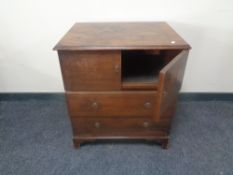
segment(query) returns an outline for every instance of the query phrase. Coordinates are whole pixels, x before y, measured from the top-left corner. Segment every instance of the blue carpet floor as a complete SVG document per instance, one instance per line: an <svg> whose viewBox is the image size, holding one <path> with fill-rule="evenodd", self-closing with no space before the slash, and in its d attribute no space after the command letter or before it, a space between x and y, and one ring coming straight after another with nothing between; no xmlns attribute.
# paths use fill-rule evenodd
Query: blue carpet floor
<svg viewBox="0 0 233 175"><path fill-rule="evenodd" d="M179 102L177 112L172 127L170 148L166 150L155 144L148 144L144 142L114 142L86 144L78 150L74 150L71 139L72 135L64 100L33 100L5 101L0 102L0 175L102 175L205 175L233 175L233 102Z"/></svg>

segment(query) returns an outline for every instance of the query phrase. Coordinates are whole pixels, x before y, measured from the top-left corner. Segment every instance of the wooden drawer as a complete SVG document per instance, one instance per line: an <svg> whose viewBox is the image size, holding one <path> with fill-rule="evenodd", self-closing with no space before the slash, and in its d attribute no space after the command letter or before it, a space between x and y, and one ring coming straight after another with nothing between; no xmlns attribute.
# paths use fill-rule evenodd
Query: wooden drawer
<svg viewBox="0 0 233 175"><path fill-rule="evenodd" d="M77 118L73 117L71 118L73 129L73 131L75 135L96 134L113 136L111 135L120 135L124 132L123 136L128 134L133 133L143 134L142 132L152 133L152 134L156 131L166 132L169 126L168 122L163 122L157 123L153 122L150 118L143 118L139 117L135 118L87 118L83 117Z"/></svg>
<svg viewBox="0 0 233 175"><path fill-rule="evenodd" d="M91 51L87 52L83 51L58 51L59 56L64 84L66 91L96 91L121 90L121 58L120 51Z"/></svg>
<svg viewBox="0 0 233 175"><path fill-rule="evenodd" d="M144 91L136 92L130 91L128 92L85 92L67 93L67 99L69 112L71 116L94 117L121 117L119 116L128 117L143 117L148 116L148 117L153 115L154 109L156 102L157 93L152 91L153 92Z"/></svg>

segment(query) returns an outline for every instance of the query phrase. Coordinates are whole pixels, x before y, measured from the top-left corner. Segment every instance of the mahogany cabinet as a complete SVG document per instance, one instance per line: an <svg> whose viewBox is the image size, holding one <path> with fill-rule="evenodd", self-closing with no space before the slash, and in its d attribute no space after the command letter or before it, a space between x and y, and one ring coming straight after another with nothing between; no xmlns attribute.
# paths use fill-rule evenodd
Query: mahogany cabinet
<svg viewBox="0 0 233 175"><path fill-rule="evenodd" d="M161 144L163 148L167 148L169 139L169 132L172 118L175 112L178 93L181 87L183 77L187 58L190 47L166 22L136 22L132 23L120 22L118 23L76 23L59 42L54 49L58 51L66 96L67 106L71 121L73 130L73 141L75 146L79 147L82 142L102 139L138 139L143 140L156 141Z"/></svg>

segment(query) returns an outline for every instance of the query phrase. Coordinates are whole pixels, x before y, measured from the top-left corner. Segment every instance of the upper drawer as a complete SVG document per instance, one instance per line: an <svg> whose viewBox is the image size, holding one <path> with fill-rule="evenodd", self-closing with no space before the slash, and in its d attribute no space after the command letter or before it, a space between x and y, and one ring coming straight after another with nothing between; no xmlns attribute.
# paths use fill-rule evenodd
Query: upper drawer
<svg viewBox="0 0 233 175"><path fill-rule="evenodd" d="M153 114L156 101L156 97L157 95L155 91L147 92L146 91L134 92L131 91L129 92L87 92L67 93L68 108L71 116L90 117L139 117L152 116Z"/></svg>
<svg viewBox="0 0 233 175"><path fill-rule="evenodd" d="M107 90L105 91L114 90L121 90L121 58L120 51L91 51L87 52L83 51L58 51L63 78L64 84L66 91L100 91Z"/></svg>

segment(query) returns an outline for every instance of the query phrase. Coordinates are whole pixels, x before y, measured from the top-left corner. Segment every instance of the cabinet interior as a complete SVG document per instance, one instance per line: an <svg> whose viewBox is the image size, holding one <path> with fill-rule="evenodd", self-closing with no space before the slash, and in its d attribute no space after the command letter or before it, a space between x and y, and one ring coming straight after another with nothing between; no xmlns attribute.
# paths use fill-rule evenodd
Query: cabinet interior
<svg viewBox="0 0 233 175"><path fill-rule="evenodd" d="M164 67L177 55L182 51L180 50L126 50L121 52L122 62L122 89L156 89L158 85L159 77L159 73L162 69Z"/></svg>

